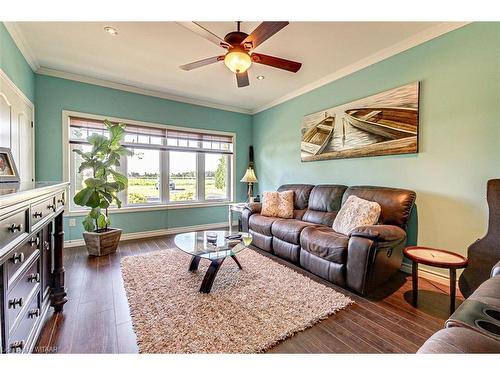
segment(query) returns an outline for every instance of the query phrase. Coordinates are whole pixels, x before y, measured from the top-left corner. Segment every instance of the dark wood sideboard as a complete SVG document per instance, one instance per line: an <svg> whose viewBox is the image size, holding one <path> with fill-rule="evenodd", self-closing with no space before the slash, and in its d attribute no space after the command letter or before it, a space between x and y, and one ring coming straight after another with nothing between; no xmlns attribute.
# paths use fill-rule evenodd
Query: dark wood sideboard
<svg viewBox="0 0 500 375"><path fill-rule="evenodd" d="M67 300L64 282L63 250L64 244L63 215L67 192L68 183L23 183L15 185L0 184L0 340L2 353L28 353L33 351L50 306L57 312L61 311Z"/></svg>

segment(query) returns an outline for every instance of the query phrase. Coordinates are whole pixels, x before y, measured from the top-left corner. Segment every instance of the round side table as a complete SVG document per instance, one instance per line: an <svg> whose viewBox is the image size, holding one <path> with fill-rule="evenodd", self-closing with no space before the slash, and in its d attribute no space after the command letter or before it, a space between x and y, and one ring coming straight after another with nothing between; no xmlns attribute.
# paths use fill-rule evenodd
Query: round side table
<svg viewBox="0 0 500 375"><path fill-rule="evenodd" d="M412 261L412 302L413 306L417 307L418 291L418 265L422 264L430 266L449 269L450 279L450 316L455 310L456 284L456 270L467 267L468 259L463 256L453 252L445 250L427 247L417 246L411 246L404 249L404 255Z"/></svg>

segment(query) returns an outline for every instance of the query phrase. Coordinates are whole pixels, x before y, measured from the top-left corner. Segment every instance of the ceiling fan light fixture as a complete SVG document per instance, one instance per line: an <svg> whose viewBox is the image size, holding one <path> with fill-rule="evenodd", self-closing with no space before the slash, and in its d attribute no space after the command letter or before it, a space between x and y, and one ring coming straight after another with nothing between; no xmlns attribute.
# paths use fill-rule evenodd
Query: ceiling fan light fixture
<svg viewBox="0 0 500 375"><path fill-rule="evenodd" d="M234 73L243 73L250 67L252 62L249 54L245 51L241 49L235 49L237 48L231 50L225 55L224 62L227 67Z"/></svg>

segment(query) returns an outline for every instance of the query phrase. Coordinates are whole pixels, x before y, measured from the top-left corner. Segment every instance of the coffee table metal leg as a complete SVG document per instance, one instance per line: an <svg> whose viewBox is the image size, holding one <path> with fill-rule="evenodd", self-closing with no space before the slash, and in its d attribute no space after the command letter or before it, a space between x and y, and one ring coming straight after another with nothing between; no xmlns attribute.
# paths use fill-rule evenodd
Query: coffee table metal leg
<svg viewBox="0 0 500 375"><path fill-rule="evenodd" d="M237 258L236 255L231 255L232 258L235 262L241 271L242 267Z"/></svg>
<svg viewBox="0 0 500 375"><path fill-rule="evenodd" d="M452 268L450 270L450 315L454 313L455 309L456 291L456 269Z"/></svg>
<svg viewBox="0 0 500 375"><path fill-rule="evenodd" d="M196 271L198 269L199 263L201 259L201 257L197 256L193 256L190 263L189 270L190 271Z"/></svg>
<svg viewBox="0 0 500 375"><path fill-rule="evenodd" d="M418 293L418 263L414 261L412 263L412 303L414 307L417 307Z"/></svg>
<svg viewBox="0 0 500 375"><path fill-rule="evenodd" d="M221 258L223 259L218 259L212 260L203 280L200 288L200 292L204 293L208 293L210 292L219 269L223 262L225 258Z"/></svg>

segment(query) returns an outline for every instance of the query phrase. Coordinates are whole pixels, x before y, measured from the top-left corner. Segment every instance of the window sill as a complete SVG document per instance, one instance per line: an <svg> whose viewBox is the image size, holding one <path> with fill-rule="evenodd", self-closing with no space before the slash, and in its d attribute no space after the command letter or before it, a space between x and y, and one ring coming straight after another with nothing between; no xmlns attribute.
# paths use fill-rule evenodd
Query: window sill
<svg viewBox="0 0 500 375"><path fill-rule="evenodd" d="M194 202L171 204L163 204L144 206L131 206L119 208L112 208L108 210L111 213L143 212L153 211L170 210L176 209L197 208L210 207L227 206L235 202L227 200L228 201L201 202ZM74 217L85 216L90 211L85 209L77 210L70 210L67 206L65 212L66 212L65 216Z"/></svg>

